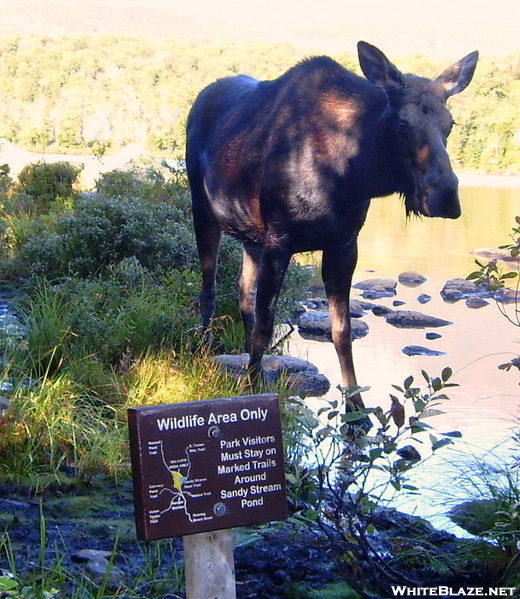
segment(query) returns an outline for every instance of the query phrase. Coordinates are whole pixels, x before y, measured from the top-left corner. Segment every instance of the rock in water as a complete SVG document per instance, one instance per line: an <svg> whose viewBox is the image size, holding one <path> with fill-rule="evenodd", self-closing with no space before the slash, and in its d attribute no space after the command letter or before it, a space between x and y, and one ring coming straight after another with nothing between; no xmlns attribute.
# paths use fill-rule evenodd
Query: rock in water
<svg viewBox="0 0 520 599"><path fill-rule="evenodd" d="M305 360L289 356L264 355L262 359L262 371L267 383L286 382L288 388L294 393L306 396L318 397L327 393L330 388L330 382L324 375L319 372L317 367ZM229 376L236 379L246 375L249 358L248 354L244 353L239 355L220 355L212 359L223 368Z"/></svg>
<svg viewBox="0 0 520 599"><path fill-rule="evenodd" d="M395 296L397 283L395 280L374 278L361 281L353 285L351 287L363 290L362 297L369 299L377 299L385 297L391 297Z"/></svg>
<svg viewBox="0 0 520 599"><path fill-rule="evenodd" d="M414 345L410 345L403 348L402 351L405 354L409 356L414 356L418 355L434 357L432 356L439 356L446 355L446 352L435 350L421 346Z"/></svg>
<svg viewBox="0 0 520 599"><path fill-rule="evenodd" d="M453 324L452 322L436 317L431 316L418 312L407 310L396 310L390 314L385 318L386 322L398 328L413 328L417 329L426 328L435 328Z"/></svg>
<svg viewBox="0 0 520 599"><path fill-rule="evenodd" d="M472 281L460 278L455 278L447 281L440 293L444 301L448 303L452 303L471 297L490 297L490 293L485 285L477 285Z"/></svg>
<svg viewBox="0 0 520 599"><path fill-rule="evenodd" d="M298 330L301 336L306 339L321 341L331 341L332 337L330 316L328 311L310 310L300 315L298 322ZM351 318L352 336L352 340L366 336L369 332L369 328L367 324L357 319Z"/></svg>
<svg viewBox="0 0 520 599"><path fill-rule="evenodd" d="M398 276L398 281L403 285L409 287L415 287L419 286L424 283L427 279L422 275L414 271L405 271Z"/></svg>

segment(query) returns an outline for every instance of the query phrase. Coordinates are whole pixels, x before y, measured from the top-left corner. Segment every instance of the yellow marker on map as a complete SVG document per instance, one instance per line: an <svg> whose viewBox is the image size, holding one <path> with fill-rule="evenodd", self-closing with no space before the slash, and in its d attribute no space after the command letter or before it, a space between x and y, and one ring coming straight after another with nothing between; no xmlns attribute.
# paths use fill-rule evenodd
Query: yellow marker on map
<svg viewBox="0 0 520 599"><path fill-rule="evenodd" d="M172 471L171 473L173 481L174 487L176 489L180 491L182 491L182 483L184 482L185 478L180 472L176 471Z"/></svg>

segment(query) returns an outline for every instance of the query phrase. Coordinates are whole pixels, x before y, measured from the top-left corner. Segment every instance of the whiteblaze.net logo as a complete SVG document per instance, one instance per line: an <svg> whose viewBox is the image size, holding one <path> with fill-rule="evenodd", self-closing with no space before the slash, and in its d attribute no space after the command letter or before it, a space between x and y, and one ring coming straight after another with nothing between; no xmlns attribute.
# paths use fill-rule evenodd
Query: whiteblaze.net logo
<svg viewBox="0 0 520 599"><path fill-rule="evenodd" d="M450 587L446 586L430 587L419 587L397 586L392 586L392 592L395 597L439 596L444 597L512 597L515 592L515 588L509 587Z"/></svg>

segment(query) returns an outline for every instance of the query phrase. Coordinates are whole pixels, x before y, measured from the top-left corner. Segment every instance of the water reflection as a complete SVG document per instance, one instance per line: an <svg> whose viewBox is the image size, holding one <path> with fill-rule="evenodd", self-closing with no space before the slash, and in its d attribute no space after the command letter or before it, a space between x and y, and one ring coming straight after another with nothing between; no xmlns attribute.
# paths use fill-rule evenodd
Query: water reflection
<svg viewBox="0 0 520 599"><path fill-rule="evenodd" d="M441 432L460 430L464 437L453 450L442 450L442 454L433 458L437 463L467 460L467 456L482 455L495 449L498 455L511 455L510 433L519 415L520 379L518 371L503 372L497 367L519 353L520 329L507 322L493 303L480 309L469 309L463 301L452 304L445 303L439 294L447 278L466 277L475 268L473 250L484 247L495 247L508 242L515 216L520 212L520 188L461 187L464 215L456 221L429 219L406 219L404 211L396 198L374 200L359 241L359 261L354 280L358 281L370 276L396 279L404 270L414 270L424 275L428 280L419 287L411 288L398 284L396 298L405 302L403 309L416 310L451 321L453 325L436 330L442 336L433 342L425 339L426 330L396 329L369 312L364 318L370 328L369 336L354 342L354 356L359 384L371 387L364 397L367 406L388 406L393 383L400 385L408 375L413 375L418 383L423 384L421 369L436 377L446 365L454 370L453 380L461 386L450 390L445 414L430 421ZM332 344L304 340L295 333L289 348L290 354L310 360L328 377L332 385L329 398L339 394L336 387L340 382L339 364ZM432 486L432 463L417 475L432 493L418 511L424 515L441 485L441 499L446 499L444 490L448 484L453 489L453 474L444 463L442 476L435 475L436 486ZM411 344L429 347L448 353L442 357L406 356L401 349ZM425 292L433 299L423 306L416 298ZM377 302L392 308L393 299L382 299Z"/></svg>

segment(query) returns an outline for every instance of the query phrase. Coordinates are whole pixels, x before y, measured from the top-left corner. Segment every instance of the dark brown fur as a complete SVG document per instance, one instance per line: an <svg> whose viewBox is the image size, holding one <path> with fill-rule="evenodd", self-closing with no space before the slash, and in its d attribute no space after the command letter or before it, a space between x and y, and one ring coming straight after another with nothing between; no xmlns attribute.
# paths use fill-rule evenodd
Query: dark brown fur
<svg viewBox="0 0 520 599"><path fill-rule="evenodd" d="M349 299L351 282L357 258L357 237L372 198L397 193L403 195L407 212L434 217L457 218L460 214L457 183L445 148L453 122L445 103L448 97L463 90L471 81L479 55L474 52L452 66L435 80L400 73L377 48L360 41L358 49L360 63L366 79L348 71L328 57L318 57L301 62L275 81L258 81L246 76L223 78L201 91L188 117L186 163L191 188L194 223L203 276L200 303L203 327L208 328L215 309L215 279L221 230L244 242L244 259L239 284L239 300L246 333L251 379L258 378L262 356L272 336L277 297L291 256L298 251L323 250L323 278L329 302L332 325L332 336L339 358L344 386L356 385L352 356ZM359 395L354 402L363 405Z"/></svg>

